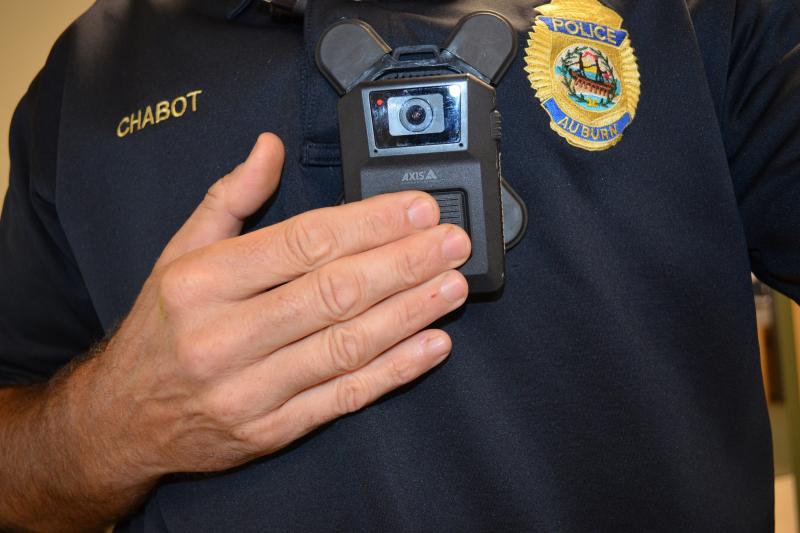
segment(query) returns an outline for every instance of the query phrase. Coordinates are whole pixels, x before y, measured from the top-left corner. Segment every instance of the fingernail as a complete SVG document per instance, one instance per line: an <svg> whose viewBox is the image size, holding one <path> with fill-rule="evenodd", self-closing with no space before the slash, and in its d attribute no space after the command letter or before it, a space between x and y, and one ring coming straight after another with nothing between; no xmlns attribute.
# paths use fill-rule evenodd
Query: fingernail
<svg viewBox="0 0 800 533"><path fill-rule="evenodd" d="M423 343L423 353L426 357L435 358L439 358L448 354L450 350L450 345L447 338L442 335L438 335L427 339Z"/></svg>
<svg viewBox="0 0 800 533"><path fill-rule="evenodd" d="M467 285L463 277L454 273L450 273L444 280L440 288L440 293L447 301L455 303L462 300L466 297L468 289Z"/></svg>
<svg viewBox="0 0 800 533"><path fill-rule="evenodd" d="M418 229L423 229L431 227L435 225L437 221L433 201L425 198L417 198L408 209L408 213L409 219L414 227Z"/></svg>
<svg viewBox="0 0 800 533"><path fill-rule="evenodd" d="M450 261L460 261L468 258L470 245L467 236L461 231L460 231L454 229L446 235L443 245L443 256Z"/></svg>

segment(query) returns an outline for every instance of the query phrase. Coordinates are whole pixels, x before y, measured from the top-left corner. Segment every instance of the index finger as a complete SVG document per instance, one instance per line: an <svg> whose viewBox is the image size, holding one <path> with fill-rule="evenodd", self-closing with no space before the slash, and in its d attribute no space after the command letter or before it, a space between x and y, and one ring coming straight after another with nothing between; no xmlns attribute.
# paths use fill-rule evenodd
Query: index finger
<svg viewBox="0 0 800 533"><path fill-rule="evenodd" d="M191 261L198 261L198 266L213 283L216 296L231 300L244 299L297 278L339 258L357 254L386 244L439 224L439 208L437 202L429 195L419 191L405 191L377 196L361 201L334 207L323 208L301 214L269 227L211 245L192 254Z"/></svg>

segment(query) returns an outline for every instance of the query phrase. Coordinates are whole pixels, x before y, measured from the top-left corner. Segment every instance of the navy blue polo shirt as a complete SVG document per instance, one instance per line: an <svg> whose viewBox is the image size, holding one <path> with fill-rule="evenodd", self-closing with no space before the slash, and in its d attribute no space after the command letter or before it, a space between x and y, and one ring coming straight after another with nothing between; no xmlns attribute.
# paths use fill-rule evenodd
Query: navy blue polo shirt
<svg viewBox="0 0 800 533"><path fill-rule="evenodd" d="M287 145L286 169L275 201L248 224L247 231L338 201L341 191L335 94L313 64L313 49L322 30L342 15L363 18L393 46L442 43L462 15L488 7L506 16L518 33L520 49L497 93L504 118L503 171L529 207L530 223L526 236L507 256L507 284L501 295L472 301L442 322L454 341L453 355L441 367L362 411L329 424L281 452L224 474L168 476L121 531L770 531L773 509L770 433L761 382L750 273L797 300L800 295L800 19L796 0L603 1L617 15L633 49L641 85L635 116L616 146L595 152L572 145L558 133L531 84L525 59L538 1L310 1L304 22L272 18L259 2L212 0L100 0L63 34L15 113L11 138L12 176L0 223L0 384L41 382L110 331L126 315L161 250L215 180L244 159L259 132L275 131ZM583 90L604 91L584 81Z"/></svg>

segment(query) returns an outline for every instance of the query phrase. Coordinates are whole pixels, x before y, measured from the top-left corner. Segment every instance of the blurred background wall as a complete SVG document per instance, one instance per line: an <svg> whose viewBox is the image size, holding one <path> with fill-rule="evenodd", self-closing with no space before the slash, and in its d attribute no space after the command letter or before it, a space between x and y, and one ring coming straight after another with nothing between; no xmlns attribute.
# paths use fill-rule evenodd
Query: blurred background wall
<svg viewBox="0 0 800 533"><path fill-rule="evenodd" d="M2 148L0 160L0 199L4 198L7 187L9 168L8 141L8 131L14 109L34 77L44 64L50 49L57 37L71 22L92 5L93 0L51 0L43 2L31 2L0 0L0 80L0 144Z"/></svg>

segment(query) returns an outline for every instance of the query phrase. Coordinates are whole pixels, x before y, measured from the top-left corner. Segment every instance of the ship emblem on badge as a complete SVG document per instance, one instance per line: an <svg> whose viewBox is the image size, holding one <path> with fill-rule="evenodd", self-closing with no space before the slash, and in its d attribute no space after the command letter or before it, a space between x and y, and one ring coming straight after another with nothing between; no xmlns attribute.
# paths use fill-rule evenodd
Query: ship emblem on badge
<svg viewBox="0 0 800 533"><path fill-rule="evenodd" d="M551 120L551 128L572 145L591 151L605 150L620 142L624 131L634 119L640 95L640 80L637 62L628 32L622 28L622 17L596 0L554 0L549 4L537 7L539 13L529 35L525 69L532 87Z"/></svg>

